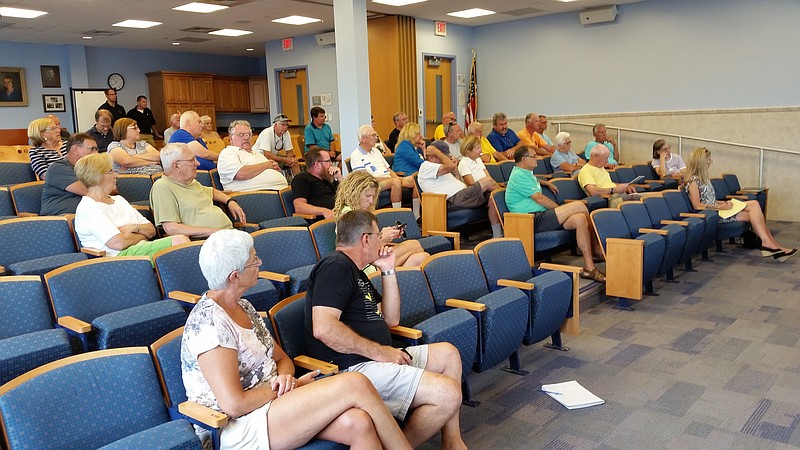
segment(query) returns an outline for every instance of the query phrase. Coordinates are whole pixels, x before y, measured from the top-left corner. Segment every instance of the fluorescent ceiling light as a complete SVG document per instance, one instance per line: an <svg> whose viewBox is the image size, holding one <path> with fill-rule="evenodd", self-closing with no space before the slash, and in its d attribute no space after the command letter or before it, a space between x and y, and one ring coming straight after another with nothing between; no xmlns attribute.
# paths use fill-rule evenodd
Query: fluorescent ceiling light
<svg viewBox="0 0 800 450"><path fill-rule="evenodd" d="M453 12L447 13L447 15L462 18L472 18L489 15L495 14L494 11L487 10L479 8L474 8L470 9Z"/></svg>
<svg viewBox="0 0 800 450"><path fill-rule="evenodd" d="M312 18L303 16L293 15L277 19L273 19L272 22L277 23L293 25L303 25L311 23L321 22L321 19Z"/></svg>
<svg viewBox="0 0 800 450"><path fill-rule="evenodd" d="M189 12L202 13L209 13L217 11L228 8L228 6L216 5L206 3L196 2L192 2L184 5L172 8L174 10Z"/></svg>
<svg viewBox="0 0 800 450"><path fill-rule="evenodd" d="M416 3L423 2L427 0L373 0L373 3L377 3L392 6L404 6Z"/></svg>
<svg viewBox="0 0 800 450"><path fill-rule="evenodd" d="M35 18L47 14L47 12L35 10L15 8L9 7L0 7L0 16L10 17L17 18Z"/></svg>
<svg viewBox="0 0 800 450"><path fill-rule="evenodd" d="M89 40L93 38L92 36L82 36L82 40L83 39Z"/></svg>
<svg viewBox="0 0 800 450"><path fill-rule="evenodd" d="M174 46L178 46L182 44L179 42L172 42L173 47Z"/></svg>
<svg viewBox="0 0 800 450"><path fill-rule="evenodd" d="M251 52L249 51L254 51L254 48L246 48L246 51Z"/></svg>
<svg viewBox="0 0 800 450"><path fill-rule="evenodd" d="M153 27L162 24L161 22L157 22L140 20L134 20L130 19L132 20L127 20L113 24L112 26L124 27L135 28L141 28L141 29Z"/></svg>
<svg viewBox="0 0 800 450"><path fill-rule="evenodd" d="M251 31L240 30L234 29L220 29L220 30L209 32L208 34L224 36L235 37L241 36L254 33Z"/></svg>

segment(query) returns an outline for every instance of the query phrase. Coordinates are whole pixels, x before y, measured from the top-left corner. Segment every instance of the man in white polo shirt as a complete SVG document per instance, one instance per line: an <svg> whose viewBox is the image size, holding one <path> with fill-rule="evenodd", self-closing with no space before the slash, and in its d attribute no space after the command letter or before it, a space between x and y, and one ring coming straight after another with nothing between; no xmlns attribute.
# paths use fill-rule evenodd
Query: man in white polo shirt
<svg viewBox="0 0 800 450"><path fill-rule="evenodd" d="M291 136L288 130L290 120L286 115L278 114L273 121L273 125L265 129L259 134L258 138L253 146L254 150L262 152L267 159L275 161L285 170L287 169L291 171L292 175L297 175L301 170L300 164L296 160L292 142Z"/></svg>
<svg viewBox="0 0 800 450"><path fill-rule="evenodd" d="M420 202L411 176L401 177L391 170L388 163L375 145L379 137L371 125L362 125L359 129L358 137L360 145L351 153L350 164L352 171L365 170L378 180L381 191L389 190L393 209L402 207L402 187L413 189L412 200L412 209L416 219L420 217Z"/></svg>
<svg viewBox="0 0 800 450"><path fill-rule="evenodd" d="M279 190L288 186L288 182L279 169L278 163L270 160L261 153L253 150L250 139L252 135L249 122L242 120L234 120L229 127L230 145L220 152L217 167L224 190L233 191Z"/></svg>

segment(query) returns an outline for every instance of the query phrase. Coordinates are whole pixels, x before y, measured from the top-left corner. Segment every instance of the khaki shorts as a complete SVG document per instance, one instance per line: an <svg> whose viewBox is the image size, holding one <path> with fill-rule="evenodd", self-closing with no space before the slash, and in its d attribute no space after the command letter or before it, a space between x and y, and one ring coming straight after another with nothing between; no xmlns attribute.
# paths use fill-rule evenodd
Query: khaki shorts
<svg viewBox="0 0 800 450"><path fill-rule="evenodd" d="M366 376L371 381L389 410L393 416L400 420L404 420L416 393L422 375L428 359L428 345L406 347L405 349L412 357L411 365L403 365L371 361L357 364L348 368L348 372L358 372Z"/></svg>
<svg viewBox="0 0 800 450"><path fill-rule="evenodd" d="M477 181L474 184L459 191L452 196L447 201L447 209L453 211L463 209L471 209L486 206L490 193L488 192L484 192L482 186Z"/></svg>

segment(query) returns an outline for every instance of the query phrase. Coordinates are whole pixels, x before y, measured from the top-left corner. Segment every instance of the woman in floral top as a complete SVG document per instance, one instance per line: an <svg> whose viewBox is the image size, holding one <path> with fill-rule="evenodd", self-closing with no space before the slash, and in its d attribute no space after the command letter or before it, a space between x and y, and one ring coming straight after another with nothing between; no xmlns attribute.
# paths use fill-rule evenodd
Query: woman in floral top
<svg viewBox="0 0 800 450"><path fill-rule="evenodd" d="M223 230L212 234L201 248L199 262L210 288L191 312L184 329L181 353L182 375L188 399L226 414L231 417L220 433L221 449L258 448L296 448L316 437L341 443L354 448L410 448L408 442L367 378L357 373L340 374L314 382L315 371L296 380L292 361L274 341L250 303L240 296L256 283L261 260L256 256L251 235L237 230Z"/></svg>
<svg viewBox="0 0 800 450"><path fill-rule="evenodd" d="M687 193L695 210L728 210L733 207L733 203L729 201L717 201L715 191L709 176L708 170L713 161L711 157L711 152L707 149L703 147L694 150L691 155L686 169L684 189ZM744 222L749 222L755 233L762 241L761 251L762 257L769 257L782 262L796 254L798 249L782 247L775 240L767 226L765 218L758 202L754 200L745 201L746 206L742 211L735 215L725 219L720 218L720 223L726 223L735 221Z"/></svg>

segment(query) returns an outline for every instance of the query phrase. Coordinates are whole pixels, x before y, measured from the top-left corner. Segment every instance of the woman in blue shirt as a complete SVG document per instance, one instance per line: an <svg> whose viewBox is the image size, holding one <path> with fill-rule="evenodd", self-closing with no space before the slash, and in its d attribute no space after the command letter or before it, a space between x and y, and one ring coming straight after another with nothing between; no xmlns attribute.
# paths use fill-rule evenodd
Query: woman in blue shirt
<svg viewBox="0 0 800 450"><path fill-rule="evenodd" d="M420 126L415 123L409 122L401 130L398 138L401 142L397 145L392 170L396 172L402 172L408 175L418 171L420 166L424 160L424 154L423 149L424 141L420 132Z"/></svg>

